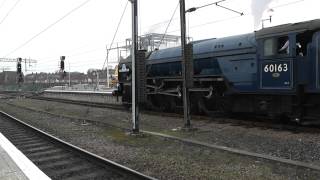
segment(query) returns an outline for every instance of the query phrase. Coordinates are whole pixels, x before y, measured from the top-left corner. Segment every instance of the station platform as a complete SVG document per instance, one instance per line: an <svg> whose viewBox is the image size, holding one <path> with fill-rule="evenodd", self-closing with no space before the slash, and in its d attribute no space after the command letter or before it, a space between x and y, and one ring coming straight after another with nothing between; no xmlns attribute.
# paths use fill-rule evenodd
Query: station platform
<svg viewBox="0 0 320 180"><path fill-rule="evenodd" d="M3 180L40 180L38 179L45 180L49 180L50 178L45 174L35 165L20 151L0 132L0 179Z"/></svg>

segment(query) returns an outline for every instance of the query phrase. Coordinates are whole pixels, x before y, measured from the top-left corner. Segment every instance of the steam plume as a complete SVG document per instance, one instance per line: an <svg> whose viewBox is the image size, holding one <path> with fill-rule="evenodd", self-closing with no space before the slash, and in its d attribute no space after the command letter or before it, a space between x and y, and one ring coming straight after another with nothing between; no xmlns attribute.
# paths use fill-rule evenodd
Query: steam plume
<svg viewBox="0 0 320 180"><path fill-rule="evenodd" d="M268 7L268 5L274 0L252 0L251 4L251 8L252 14L254 18L254 28L257 29L258 29L261 22L262 16L264 12Z"/></svg>

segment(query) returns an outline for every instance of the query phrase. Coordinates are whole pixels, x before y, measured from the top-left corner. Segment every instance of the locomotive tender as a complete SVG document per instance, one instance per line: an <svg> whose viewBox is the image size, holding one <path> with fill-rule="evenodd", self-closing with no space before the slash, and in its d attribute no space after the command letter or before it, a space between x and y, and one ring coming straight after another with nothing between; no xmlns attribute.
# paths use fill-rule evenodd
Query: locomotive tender
<svg viewBox="0 0 320 180"><path fill-rule="evenodd" d="M193 87L189 88L191 105L191 111L201 113L251 113L265 115L272 117L288 117L298 122L306 119L311 120L320 118L320 19L292 24L288 24L262 29L253 33L223 38L202 40L193 42ZM152 52L147 56L146 65L146 85L147 107L155 107L167 111L173 111L182 106L182 84L181 47L175 47ZM118 93L122 94L123 103L130 103L131 97L131 68L131 59L120 60L119 69L119 86Z"/></svg>

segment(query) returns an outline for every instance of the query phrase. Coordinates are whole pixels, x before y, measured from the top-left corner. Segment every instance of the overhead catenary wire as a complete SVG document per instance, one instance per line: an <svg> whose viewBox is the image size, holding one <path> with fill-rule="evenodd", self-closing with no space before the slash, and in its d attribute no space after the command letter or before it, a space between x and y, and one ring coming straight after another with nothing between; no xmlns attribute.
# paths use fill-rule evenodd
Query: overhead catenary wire
<svg viewBox="0 0 320 180"><path fill-rule="evenodd" d="M208 23L198 25L190 27L193 28L194 28L207 25L207 24L211 24L223 21L230 19L236 18L238 17L231 17L233 18L223 19L225 20L212 21ZM288 3L284 5L281 5L274 7L276 8L286 6L288 4L290 4ZM103 61L103 60L104 59L100 60ZM299 0L302 1L304 0ZM291 4L292 4L292 2L290 3ZM297 2L296 0L295 2Z"/></svg>
<svg viewBox="0 0 320 180"><path fill-rule="evenodd" d="M237 15L239 16L234 16L226 18L216 20L208 22L202 24L194 25L189 27L189 30L192 29L208 25L212 24L219 23L227 21L241 17L244 17L242 16L241 16ZM180 29L177 29L173 30L168 32L168 33L172 33L180 31Z"/></svg>
<svg viewBox="0 0 320 180"><path fill-rule="evenodd" d="M33 36L29 39L13 50L4 56L6 57L10 55L19 50L28 44L36 38L54 26L67 17L77 10L79 9L91 1L92 0L87 0L85 1L79 5L69 11L61 17L42 30L38 33Z"/></svg>
<svg viewBox="0 0 320 180"><path fill-rule="evenodd" d="M112 49L111 48L114 42L115 38L117 34L123 18L127 8L129 1L127 1L121 16L119 21L115 32L109 48L107 46L107 55L103 64L102 69L103 70L108 59L109 51L108 49Z"/></svg>
<svg viewBox="0 0 320 180"><path fill-rule="evenodd" d="M237 11L227 7L220 5L219 3L226 1L227 0L221 0L219 1L218 1L211 3L203 5L202 6L189 8L190 9L186 10L186 13L190 13L202 8L213 5L217 6L221 8L223 8L230 11L234 12L241 15L245 15L243 14L245 13Z"/></svg>
<svg viewBox="0 0 320 180"><path fill-rule="evenodd" d="M227 0L222 0L215 2L206 4L198 7L196 8L198 9L202 8L213 5L217 5L217 4L225 1Z"/></svg>
<svg viewBox="0 0 320 180"><path fill-rule="evenodd" d="M178 3L169 21L166 28L164 33L157 47L158 50L167 33L169 26L170 26L173 19L180 4L179 0Z"/></svg>
<svg viewBox="0 0 320 180"><path fill-rule="evenodd" d="M286 3L271 7L271 9L280 8L288 6L295 4L300 3L306 0L297 0L295 1Z"/></svg>
<svg viewBox="0 0 320 180"><path fill-rule="evenodd" d="M242 16L234 16L236 17L231 17L217 20L208 22L206 23L193 26L190 27L190 29L191 29L207 25L217 23L226 21L231 20ZM51 58L39 58L42 59L40 64L43 65L47 64L47 67L57 67L59 66L55 64L50 62L52 60L57 59L53 57ZM71 54L73 55L68 55L68 57L74 57L82 54L86 54L92 52L90 51L84 51L86 52L82 52ZM86 63L79 63L82 64L76 67L89 66L93 64L91 63L89 63L89 64L85 62ZM39 68L42 70L49 70L52 68ZM91 61L97 61L102 60L97 58L97 59ZM173 30L175 31L171 31L168 33L178 31L180 30ZM109 62L112 63L117 63L115 62ZM248 15L250 14L245 14ZM76 66L71 66L74 67Z"/></svg>
<svg viewBox="0 0 320 180"><path fill-rule="evenodd" d="M94 52L100 50L105 50L105 47L101 47L101 45L97 46L92 46L96 44L86 44L85 46L81 46L70 50L63 51L63 53L60 53L54 56L44 57L39 58L37 59L42 59L44 61L50 61L55 60L60 57L61 54L63 54L69 58L70 57L79 56L84 54L88 54L92 52ZM80 51L76 51L82 49L89 46L92 47L96 47L90 50ZM124 41L117 41L119 42L114 42L114 44L123 44L126 42ZM109 45L110 44L106 45L109 46Z"/></svg>
<svg viewBox="0 0 320 180"><path fill-rule="evenodd" d="M6 20L9 15L16 7L21 0L17 0L16 2L10 9L2 19L1 18L0 25ZM1 8L2 7L5 1L1 4Z"/></svg>

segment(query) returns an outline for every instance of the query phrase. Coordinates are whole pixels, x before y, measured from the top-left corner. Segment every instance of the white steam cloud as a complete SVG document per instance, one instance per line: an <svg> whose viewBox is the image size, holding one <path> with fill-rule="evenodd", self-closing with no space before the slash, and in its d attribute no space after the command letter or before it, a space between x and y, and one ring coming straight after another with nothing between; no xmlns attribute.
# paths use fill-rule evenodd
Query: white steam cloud
<svg viewBox="0 0 320 180"><path fill-rule="evenodd" d="M257 29L258 29L260 24L261 24L261 21L263 14L268 7L269 5L273 0L252 0L251 4L251 8L252 14L254 18L254 28Z"/></svg>

